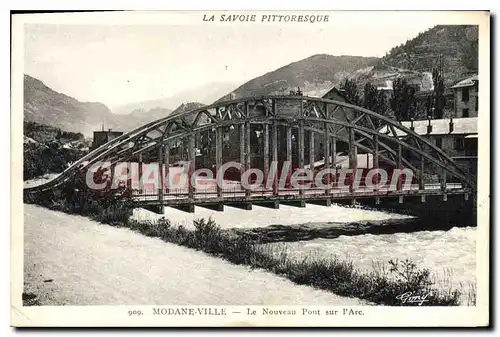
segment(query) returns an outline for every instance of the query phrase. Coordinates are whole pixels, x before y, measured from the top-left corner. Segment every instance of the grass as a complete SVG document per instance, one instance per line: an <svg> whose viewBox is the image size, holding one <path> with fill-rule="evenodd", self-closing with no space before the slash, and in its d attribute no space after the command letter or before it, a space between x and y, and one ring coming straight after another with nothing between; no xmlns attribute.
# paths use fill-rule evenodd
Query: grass
<svg viewBox="0 0 500 337"><path fill-rule="evenodd" d="M150 237L156 237L168 242L198 250L223 259L235 264L263 269L286 278L299 285L307 285L343 296L360 298L377 304L396 306L401 305L418 305L418 303L404 303L397 297L402 294L423 295L428 294L423 305L442 306L460 305L461 290L449 288L445 290L435 287L436 283L428 269L420 268L411 261L390 260L387 266L376 268L372 271L357 270L351 261L334 258L326 258L309 256L301 259L291 258L284 247L279 250L268 244L264 244L247 236L221 229L212 219L200 219L194 221L194 231L181 226L172 226L170 222L164 218L154 221L138 221L130 219L130 214L134 204L124 199L106 200L78 199L57 201L46 199L41 203L51 209L88 216L96 221L114 226L126 227ZM475 303L475 289L469 289L469 303Z"/></svg>
<svg viewBox="0 0 500 337"><path fill-rule="evenodd" d="M39 306L40 304L39 300L37 299L37 295L36 295L32 293L27 293L23 292L22 295L23 306Z"/></svg>

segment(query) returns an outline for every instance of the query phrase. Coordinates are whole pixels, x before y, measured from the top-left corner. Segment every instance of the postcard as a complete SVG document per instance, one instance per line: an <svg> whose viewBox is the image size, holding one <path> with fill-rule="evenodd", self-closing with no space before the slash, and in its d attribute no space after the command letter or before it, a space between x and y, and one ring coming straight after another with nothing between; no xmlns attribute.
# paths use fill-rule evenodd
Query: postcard
<svg viewBox="0 0 500 337"><path fill-rule="evenodd" d="M18 327L236 327L482 327L490 325L489 243L490 133L490 14L486 11L281 11L145 11L40 13L12 14L12 56L11 325Z"/></svg>

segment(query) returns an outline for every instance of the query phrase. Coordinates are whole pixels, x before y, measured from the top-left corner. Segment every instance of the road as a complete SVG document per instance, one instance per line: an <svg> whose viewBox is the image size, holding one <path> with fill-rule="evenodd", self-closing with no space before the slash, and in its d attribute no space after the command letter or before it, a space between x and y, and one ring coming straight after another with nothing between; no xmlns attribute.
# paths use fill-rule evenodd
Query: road
<svg viewBox="0 0 500 337"><path fill-rule="evenodd" d="M342 297L306 286L298 286L287 280L267 272L234 265L201 252L164 242L159 239L147 237L124 228L117 228L97 223L86 218L53 211L34 205L24 205L25 231L24 292L35 294L41 305L143 305L147 304L164 305L290 305L294 304L325 305L356 305L363 304L360 300Z"/></svg>

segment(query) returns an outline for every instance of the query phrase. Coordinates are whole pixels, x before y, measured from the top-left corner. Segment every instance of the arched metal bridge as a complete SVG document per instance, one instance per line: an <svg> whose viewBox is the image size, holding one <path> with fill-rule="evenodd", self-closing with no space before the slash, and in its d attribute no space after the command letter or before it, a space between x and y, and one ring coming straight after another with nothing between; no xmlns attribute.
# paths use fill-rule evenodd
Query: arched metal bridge
<svg viewBox="0 0 500 337"><path fill-rule="evenodd" d="M24 189L24 195L32 195L57 189L98 163L107 162L113 165L123 162L139 163L140 172L144 158L154 165L160 165L166 175L171 170L174 156L179 160L186 160L199 166L200 148L205 149L205 167L218 169L230 158L242 164L242 172L252 168L260 168L267 179L271 162L291 161L294 168L315 167L331 168L336 171L339 157L345 154L351 169L357 169L359 154L366 154L371 160L371 168L403 168L411 170L415 177L410 189L371 189L365 186L342 188L336 185L337 175L325 175L327 189L296 190L274 184L270 189L264 186L250 190L232 185L231 189L213 185L213 191L196 192L189 180L185 189L175 189L165 186L165 177L161 178L162 188L156 191L146 191L142 185L134 191L134 197L145 205L191 205L265 202L323 200L370 198L421 196L423 202L426 195L464 194L466 198L476 190L476 178L456 163L438 147L396 121L366 109L343 102L313 97L291 96L276 96L251 97L219 102L188 111L172 114L144 125L119 137L96 149L80 159L54 179L42 185ZM189 178L196 166L192 165L188 172Z"/></svg>

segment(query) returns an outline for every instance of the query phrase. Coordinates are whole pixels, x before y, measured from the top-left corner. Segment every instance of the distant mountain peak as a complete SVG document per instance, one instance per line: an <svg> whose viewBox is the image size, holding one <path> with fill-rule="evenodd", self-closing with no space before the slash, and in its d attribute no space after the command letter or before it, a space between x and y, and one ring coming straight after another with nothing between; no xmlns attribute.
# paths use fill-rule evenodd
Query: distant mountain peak
<svg viewBox="0 0 500 337"><path fill-rule="evenodd" d="M93 129L103 123L112 124L111 112L107 106L98 102L81 102L74 98L61 93L57 92L50 88L41 81L25 73L24 78L24 120L35 122L58 127L66 131L79 132L90 134Z"/></svg>
<svg viewBox="0 0 500 337"><path fill-rule="evenodd" d="M169 114L172 110L166 109L155 110L150 113L132 113L128 115L114 115L107 106L99 102L81 102L74 98L55 91L48 87L41 81L25 73L24 78L24 120L28 122L36 122L51 126L57 127L65 131L78 132L82 133L87 136L92 135L93 131L101 130L103 123L106 128L127 132L134 129L141 125Z"/></svg>

